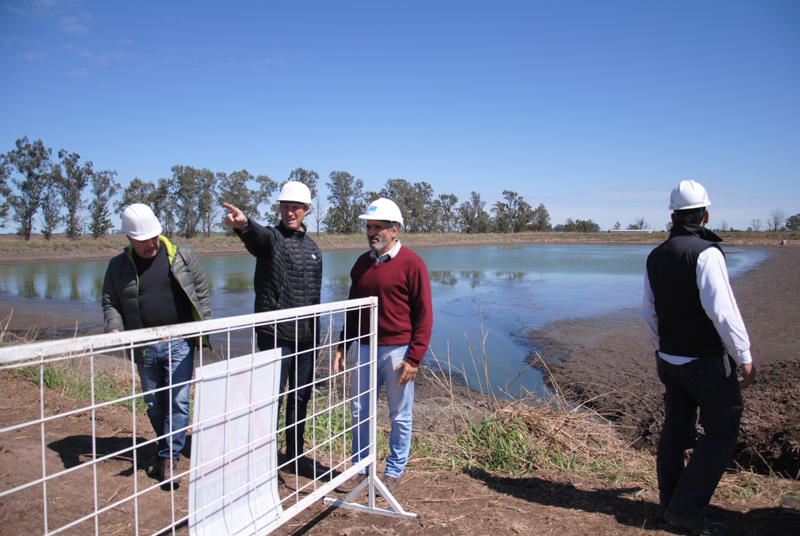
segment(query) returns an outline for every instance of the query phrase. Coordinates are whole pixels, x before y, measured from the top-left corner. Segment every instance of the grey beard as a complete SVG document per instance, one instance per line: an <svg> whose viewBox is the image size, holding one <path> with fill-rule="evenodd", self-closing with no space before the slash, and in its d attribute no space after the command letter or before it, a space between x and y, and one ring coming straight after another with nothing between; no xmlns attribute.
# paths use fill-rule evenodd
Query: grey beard
<svg viewBox="0 0 800 536"><path fill-rule="evenodd" d="M385 240L378 236L376 242L369 242L370 248L377 253L391 242L390 238Z"/></svg>

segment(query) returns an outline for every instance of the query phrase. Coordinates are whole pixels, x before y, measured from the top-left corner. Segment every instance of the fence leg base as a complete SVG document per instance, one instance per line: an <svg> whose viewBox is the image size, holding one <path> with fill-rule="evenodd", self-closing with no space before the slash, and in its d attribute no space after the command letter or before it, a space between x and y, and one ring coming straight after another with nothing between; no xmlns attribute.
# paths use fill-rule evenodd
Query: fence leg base
<svg viewBox="0 0 800 536"><path fill-rule="evenodd" d="M356 511L392 517L411 519L419 516L414 513L406 512L387 489L383 483L379 478L369 476L343 500L324 497L324 504L332 506L351 509ZM366 486L373 486L370 496L374 498L374 491L378 491L383 498L389 503L391 510L374 507L374 499L370 500L371 506L364 505L357 503L351 502Z"/></svg>

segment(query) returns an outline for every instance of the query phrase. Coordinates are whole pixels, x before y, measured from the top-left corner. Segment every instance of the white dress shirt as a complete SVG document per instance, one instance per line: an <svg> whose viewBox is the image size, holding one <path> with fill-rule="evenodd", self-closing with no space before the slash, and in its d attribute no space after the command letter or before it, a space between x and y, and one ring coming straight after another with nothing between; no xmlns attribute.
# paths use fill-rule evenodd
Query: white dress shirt
<svg viewBox="0 0 800 536"><path fill-rule="evenodd" d="M730 284L724 256L716 247L710 247L699 254L696 269L698 286L702 307L719 334L728 354L732 356L738 365L751 363L750 341ZM658 320L655 308L655 299L650 286L647 270L644 279L643 315L648 335L655 349L659 350ZM681 365L691 361L695 358L665 354L659 351L659 356L666 361L675 365Z"/></svg>

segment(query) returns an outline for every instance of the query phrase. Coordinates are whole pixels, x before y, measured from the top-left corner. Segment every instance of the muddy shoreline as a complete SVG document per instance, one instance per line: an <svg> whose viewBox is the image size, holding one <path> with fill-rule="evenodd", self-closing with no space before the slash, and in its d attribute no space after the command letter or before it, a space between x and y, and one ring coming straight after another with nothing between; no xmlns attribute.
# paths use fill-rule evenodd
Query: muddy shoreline
<svg viewBox="0 0 800 536"><path fill-rule="evenodd" d="M750 337L752 353L758 374L755 384L744 393L746 407L736 459L741 466L764 472L771 470L796 478L799 470L800 429L800 333L800 249L783 247L758 247L771 253L771 257L759 266L732 280L732 285ZM538 349L550 372L548 379L552 386L558 386L567 396L588 404L621 426L621 431L634 447L654 452L663 419L663 387L656 377L653 350L638 309L629 309L605 317L562 321L527 333L532 346Z"/></svg>

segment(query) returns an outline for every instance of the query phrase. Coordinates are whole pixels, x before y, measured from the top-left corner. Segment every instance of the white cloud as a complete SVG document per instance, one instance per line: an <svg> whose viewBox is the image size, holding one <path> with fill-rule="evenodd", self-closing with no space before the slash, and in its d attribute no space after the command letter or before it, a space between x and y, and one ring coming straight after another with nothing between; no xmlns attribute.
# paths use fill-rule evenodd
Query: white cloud
<svg viewBox="0 0 800 536"><path fill-rule="evenodd" d="M90 70L84 68L80 68L75 70L66 72L67 75L73 77L82 77L89 76L93 74Z"/></svg>
<svg viewBox="0 0 800 536"><path fill-rule="evenodd" d="M38 59L44 57L44 53L25 53L21 56L25 59L31 60Z"/></svg>
<svg viewBox="0 0 800 536"><path fill-rule="evenodd" d="M120 44L129 45L133 45L134 43L134 41L130 39L123 39L119 40Z"/></svg>
<svg viewBox="0 0 800 536"><path fill-rule="evenodd" d="M85 14L81 17L67 16L61 18L60 25L61 23L61 30L68 33L73 33L83 35L89 34L88 27L80 23L81 18L89 18L91 17Z"/></svg>

